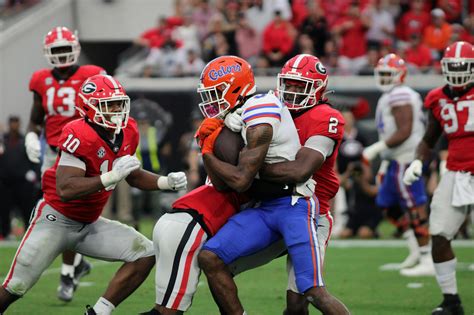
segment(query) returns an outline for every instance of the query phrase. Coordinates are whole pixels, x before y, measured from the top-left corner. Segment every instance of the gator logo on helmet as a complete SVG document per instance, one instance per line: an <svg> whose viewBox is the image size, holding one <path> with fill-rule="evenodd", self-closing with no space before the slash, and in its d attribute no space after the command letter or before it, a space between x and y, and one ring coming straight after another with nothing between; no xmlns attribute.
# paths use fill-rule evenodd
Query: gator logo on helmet
<svg viewBox="0 0 474 315"><path fill-rule="evenodd" d="M89 94L95 92L97 90L97 86L92 82L87 82L89 83L84 84L82 88L82 93L87 94Z"/></svg>
<svg viewBox="0 0 474 315"><path fill-rule="evenodd" d="M327 72L326 68L321 64L323 63L318 62L315 66L316 70L320 73L322 74L326 74Z"/></svg>
<svg viewBox="0 0 474 315"><path fill-rule="evenodd" d="M227 67L221 66L218 70L214 70L214 69L209 72L209 78L213 81L215 81L220 78L228 74L236 72L241 72L241 70L242 70L240 65L236 64L237 65L225 66Z"/></svg>

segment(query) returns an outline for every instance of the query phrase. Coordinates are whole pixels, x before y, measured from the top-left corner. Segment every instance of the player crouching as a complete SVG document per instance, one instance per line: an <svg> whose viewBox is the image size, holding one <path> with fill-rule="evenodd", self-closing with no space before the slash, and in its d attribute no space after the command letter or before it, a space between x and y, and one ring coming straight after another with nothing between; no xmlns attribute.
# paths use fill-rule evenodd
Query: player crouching
<svg viewBox="0 0 474 315"><path fill-rule="evenodd" d="M129 117L130 100L120 83L110 76L104 75L96 75L84 81L79 96L79 107L84 117L70 122L65 126L59 139L59 154L54 166L46 171L43 178L44 199L40 200L35 208L31 223L18 249L9 272L0 291L0 313L4 312L7 307L29 290L59 254L66 250L73 250L88 256L108 261L123 261L124 263L112 279L106 291L93 308L87 307L86 314L109 314L146 279L155 262L152 242L134 229L118 222L106 219L100 216L104 206L117 183L124 179L132 186L144 190L170 189L175 190L186 188L186 178L183 172L171 173L166 177L157 175L141 169L139 160L134 156L139 141L139 137L135 121Z"/></svg>

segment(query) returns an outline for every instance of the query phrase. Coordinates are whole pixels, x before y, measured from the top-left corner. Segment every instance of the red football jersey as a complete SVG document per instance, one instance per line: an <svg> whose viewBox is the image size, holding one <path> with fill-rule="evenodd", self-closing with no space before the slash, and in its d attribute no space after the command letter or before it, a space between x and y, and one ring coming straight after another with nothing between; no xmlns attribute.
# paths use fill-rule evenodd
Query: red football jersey
<svg viewBox="0 0 474 315"><path fill-rule="evenodd" d="M313 107L300 115L295 115L294 122L297 129L301 145L304 145L309 138L318 135L327 137L333 139L336 144L332 154L328 156L319 170L314 173L313 178L317 182L315 192L320 204L320 214L324 215L330 211L330 201L336 194L339 188L339 180L334 168L340 144L343 138L345 121L341 113L327 104L322 104Z"/></svg>
<svg viewBox="0 0 474 315"><path fill-rule="evenodd" d="M474 150L471 149L474 147L474 87L459 97L453 97L448 86L444 86L435 89L429 92L425 99L425 107L431 110L434 116L439 122L443 128L448 140L448 150L447 169L454 171L466 171L474 173Z"/></svg>
<svg viewBox="0 0 474 315"><path fill-rule="evenodd" d="M83 161L86 166L85 177L95 177L112 170L112 165L117 158L127 155L134 155L139 141L139 137L136 122L130 117L127 125L117 137L113 144L106 139L105 130L98 126L88 122L84 119L78 119L69 123L64 127L59 139L60 147L59 145L60 152L66 152L73 155ZM67 217L80 222L89 223L94 222L100 215L112 191L100 190L98 192L92 193L81 198L65 202L61 200L56 191L56 173L58 162L60 158L58 155L55 165L44 173L42 180L44 199L55 209Z"/></svg>
<svg viewBox="0 0 474 315"><path fill-rule="evenodd" d="M210 185L202 185L183 196L175 201L172 206L175 209L193 209L203 216L204 223L213 235L227 222L227 220L239 210L240 206L249 200L245 194L241 194L234 192L220 192Z"/></svg>
<svg viewBox="0 0 474 315"><path fill-rule="evenodd" d="M92 65L86 65L82 66L78 66L75 72L66 80L59 80L55 73L55 69L42 69L33 73L29 85L30 90L37 93L41 96L43 109L46 115L45 119L45 135L47 143L52 146L58 146L58 141L62 129L67 123L80 117L78 112L75 107L76 102L78 95L78 91L84 80L91 76L102 73L105 74L105 70L100 67Z"/></svg>

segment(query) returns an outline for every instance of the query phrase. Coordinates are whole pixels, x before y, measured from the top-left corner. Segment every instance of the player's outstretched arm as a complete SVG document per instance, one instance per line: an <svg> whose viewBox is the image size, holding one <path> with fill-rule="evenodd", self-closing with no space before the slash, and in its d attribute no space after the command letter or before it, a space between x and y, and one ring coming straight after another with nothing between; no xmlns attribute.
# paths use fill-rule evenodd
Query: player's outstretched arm
<svg viewBox="0 0 474 315"><path fill-rule="evenodd" d="M59 165L56 172L56 188L58 195L62 201L68 201L78 199L83 196L96 192L105 188L101 181L100 176L92 177L85 177L85 170L80 168L69 166L63 166Z"/></svg>
<svg viewBox="0 0 474 315"><path fill-rule="evenodd" d="M130 173L130 175L126 177L126 180L130 186L135 187L142 190L179 190L186 189L187 184L187 180L186 176L184 172L169 173L168 176L161 176L145 170L141 168Z"/></svg>
<svg viewBox="0 0 474 315"><path fill-rule="evenodd" d="M239 158L239 162L237 166L224 162L216 158L212 152L204 154L203 159L207 166L231 188L238 192L246 191L250 186L257 173L263 164L273 136L273 128L268 124L262 124L247 128L246 136L247 144L242 151Z"/></svg>
<svg viewBox="0 0 474 315"><path fill-rule="evenodd" d="M294 161L290 161L271 164L264 164L259 173L261 177L269 181L280 183L301 183L307 181L321 167L325 160L324 155L320 152L303 146L298 152Z"/></svg>

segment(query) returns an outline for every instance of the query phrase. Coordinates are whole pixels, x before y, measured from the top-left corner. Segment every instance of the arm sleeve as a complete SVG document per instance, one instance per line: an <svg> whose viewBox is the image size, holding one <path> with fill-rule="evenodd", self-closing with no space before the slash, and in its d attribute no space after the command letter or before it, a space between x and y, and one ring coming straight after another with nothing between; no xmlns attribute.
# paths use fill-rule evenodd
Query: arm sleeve
<svg viewBox="0 0 474 315"><path fill-rule="evenodd" d="M69 166L79 168L83 170L86 170L86 164L81 160L73 155L68 153L62 150L60 159L57 165L64 166Z"/></svg>
<svg viewBox="0 0 474 315"><path fill-rule="evenodd" d="M401 91L394 92L389 95L389 98L388 102L390 107L395 107L407 105L412 103L412 99L411 94L406 91L402 90L399 90Z"/></svg>
<svg viewBox="0 0 474 315"><path fill-rule="evenodd" d="M244 109L244 111L242 114L242 118L247 127L255 126L261 124L270 124L272 127L275 135L281 122L281 116L282 106L276 102L272 100L267 101L260 102L251 105Z"/></svg>
<svg viewBox="0 0 474 315"><path fill-rule="evenodd" d="M321 153L325 159L332 154L336 143L333 139L323 136L318 135L308 138L304 145L304 147L312 149Z"/></svg>

